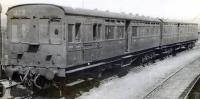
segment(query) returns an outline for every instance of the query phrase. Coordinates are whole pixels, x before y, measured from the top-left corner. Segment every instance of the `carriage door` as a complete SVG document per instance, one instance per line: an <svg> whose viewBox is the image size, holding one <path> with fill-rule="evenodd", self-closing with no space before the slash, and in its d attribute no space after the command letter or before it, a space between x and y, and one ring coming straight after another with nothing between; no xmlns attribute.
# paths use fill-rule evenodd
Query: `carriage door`
<svg viewBox="0 0 200 99"><path fill-rule="evenodd" d="M92 23L94 24L85 24L85 27L84 32L85 30L84 37L83 50L83 54L84 58L83 56L85 62L88 62L96 60L99 58L99 54L100 42L99 44L100 36L101 28L101 24L97 23Z"/></svg>
<svg viewBox="0 0 200 99"><path fill-rule="evenodd" d="M61 24L61 19L53 19L49 22L50 26L49 30L50 34L50 40L51 44L60 44L61 42L61 37L62 33L61 35L62 31Z"/></svg>
<svg viewBox="0 0 200 99"><path fill-rule="evenodd" d="M132 39L129 39L130 34L129 36L129 30L130 20L126 20L125 25L125 36L126 40L125 43L126 41L125 48L125 52L128 52L129 50L129 44L132 44L130 43L131 41L130 40Z"/></svg>

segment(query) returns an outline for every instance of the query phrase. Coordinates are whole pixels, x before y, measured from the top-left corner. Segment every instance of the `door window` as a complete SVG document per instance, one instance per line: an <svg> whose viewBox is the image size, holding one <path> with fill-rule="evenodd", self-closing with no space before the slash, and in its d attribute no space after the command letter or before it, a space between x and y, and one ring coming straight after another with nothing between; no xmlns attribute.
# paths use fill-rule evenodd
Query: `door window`
<svg viewBox="0 0 200 99"><path fill-rule="evenodd" d="M124 34L125 30L124 26L118 26L117 29L117 38L120 39L124 38Z"/></svg>
<svg viewBox="0 0 200 99"><path fill-rule="evenodd" d="M105 29L105 39L114 39L114 26L106 26Z"/></svg>
<svg viewBox="0 0 200 99"><path fill-rule="evenodd" d="M49 30L48 32L49 28L49 26L48 22L49 24L48 19L41 19L39 22L39 39L40 43L49 43L50 35L49 34Z"/></svg>
<svg viewBox="0 0 200 99"><path fill-rule="evenodd" d="M54 22L50 22L50 33L51 43L54 44L60 44L61 42L61 37L62 33L61 35L62 31L60 20L59 22L57 21Z"/></svg>
<svg viewBox="0 0 200 99"><path fill-rule="evenodd" d="M73 27L74 29L74 24L68 24L68 42L72 42L73 40L73 29L74 31Z"/></svg>
<svg viewBox="0 0 200 99"><path fill-rule="evenodd" d="M93 39L94 41L99 40L100 40L101 28L101 24L94 24L93 27Z"/></svg>
<svg viewBox="0 0 200 99"><path fill-rule="evenodd" d="M135 37L137 36L137 28L138 27L134 26L132 28L132 36Z"/></svg>
<svg viewBox="0 0 200 99"><path fill-rule="evenodd" d="M75 26L75 42L80 42L80 36L81 28L81 24L80 23L76 23Z"/></svg>

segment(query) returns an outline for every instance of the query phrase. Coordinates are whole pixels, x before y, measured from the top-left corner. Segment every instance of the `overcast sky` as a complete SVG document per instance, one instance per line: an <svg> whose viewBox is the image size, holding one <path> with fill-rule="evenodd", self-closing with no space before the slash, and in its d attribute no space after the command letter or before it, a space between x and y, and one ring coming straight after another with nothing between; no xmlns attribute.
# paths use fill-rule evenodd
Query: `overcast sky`
<svg viewBox="0 0 200 99"><path fill-rule="evenodd" d="M3 17L5 17L5 12L7 11L8 7L10 7L14 5L28 3L48 3L61 5L68 6L75 8L81 8L94 9L96 8L100 10L108 10L111 12L120 12L131 13L136 14L137 13L140 15L150 16L157 17L175 19L182 19L187 20L192 19L200 15L200 0L0 0L1 3L3 7Z"/></svg>

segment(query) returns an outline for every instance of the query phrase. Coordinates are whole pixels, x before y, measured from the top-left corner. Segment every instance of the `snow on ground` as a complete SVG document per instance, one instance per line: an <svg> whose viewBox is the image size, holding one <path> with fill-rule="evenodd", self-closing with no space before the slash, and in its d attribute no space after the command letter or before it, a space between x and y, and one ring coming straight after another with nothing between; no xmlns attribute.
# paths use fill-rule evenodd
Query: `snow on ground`
<svg viewBox="0 0 200 99"><path fill-rule="evenodd" d="M143 68L141 67L137 67L132 70L125 76L121 78L115 78L111 80L103 82L98 88L94 88L89 91L84 93L79 97L76 99L141 99L156 86L159 84L171 74L184 66L185 66L199 57L200 57L200 48L195 48L192 50L183 52L174 57L170 57L162 61L157 62L154 64L152 64Z"/></svg>

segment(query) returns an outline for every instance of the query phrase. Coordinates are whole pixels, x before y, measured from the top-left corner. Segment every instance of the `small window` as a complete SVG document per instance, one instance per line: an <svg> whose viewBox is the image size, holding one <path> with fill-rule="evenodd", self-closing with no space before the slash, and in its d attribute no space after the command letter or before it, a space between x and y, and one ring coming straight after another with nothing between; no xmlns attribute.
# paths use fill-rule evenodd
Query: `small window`
<svg viewBox="0 0 200 99"><path fill-rule="evenodd" d="M75 26L75 40L76 42L80 42L80 31L81 23L76 23Z"/></svg>
<svg viewBox="0 0 200 99"><path fill-rule="evenodd" d="M73 30L74 24L68 24L68 42L72 42L73 38Z"/></svg>
<svg viewBox="0 0 200 99"><path fill-rule="evenodd" d="M124 26L118 26L117 29L117 38L122 39L120 38L124 38Z"/></svg>
<svg viewBox="0 0 200 99"><path fill-rule="evenodd" d="M105 39L114 39L114 26L106 26L105 29Z"/></svg>
<svg viewBox="0 0 200 99"><path fill-rule="evenodd" d="M133 37L137 36L137 28L138 27L134 26L132 28L132 36L135 36Z"/></svg>
<svg viewBox="0 0 200 99"><path fill-rule="evenodd" d="M112 20L110 21L114 23L115 21L116 20Z"/></svg>
<svg viewBox="0 0 200 99"><path fill-rule="evenodd" d="M59 34L59 30L57 29L54 30L55 35L58 35Z"/></svg>
<svg viewBox="0 0 200 99"><path fill-rule="evenodd" d="M110 22L110 20L108 19L106 19L105 22Z"/></svg>

